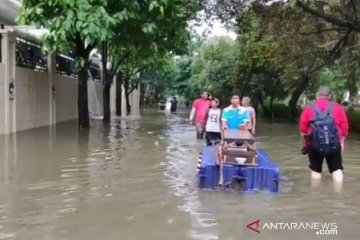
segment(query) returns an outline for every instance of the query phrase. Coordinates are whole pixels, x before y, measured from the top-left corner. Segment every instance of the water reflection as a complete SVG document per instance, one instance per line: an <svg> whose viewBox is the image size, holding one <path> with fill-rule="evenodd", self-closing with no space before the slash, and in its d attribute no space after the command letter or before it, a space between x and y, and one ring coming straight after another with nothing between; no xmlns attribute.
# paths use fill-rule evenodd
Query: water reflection
<svg viewBox="0 0 360 240"><path fill-rule="evenodd" d="M306 158L298 153L300 142L295 125L260 123L258 132L260 145L281 165L283 174L290 180L282 184L280 195L263 193L245 194L229 191L199 191L196 184L196 165L197 155L203 143L195 141L193 129L187 125L184 114L167 114L150 113L144 118L115 119L110 125L104 125L100 122L92 122L92 130L78 132L76 122L61 124L54 129L42 128L7 136L0 136L0 153L3 157L0 161L0 239L52 240L75 239L83 240L114 239L202 239L244 239L245 226L252 217L276 216L288 219L295 217L302 220L313 220L317 217L330 218L342 223L340 239L357 239L359 223L359 157L360 150L355 137L347 143L345 157L345 180L342 187L333 186L330 175L325 173L321 182L315 183L310 181ZM267 239L289 239L289 236L269 235ZM307 234L301 239L312 239Z"/></svg>

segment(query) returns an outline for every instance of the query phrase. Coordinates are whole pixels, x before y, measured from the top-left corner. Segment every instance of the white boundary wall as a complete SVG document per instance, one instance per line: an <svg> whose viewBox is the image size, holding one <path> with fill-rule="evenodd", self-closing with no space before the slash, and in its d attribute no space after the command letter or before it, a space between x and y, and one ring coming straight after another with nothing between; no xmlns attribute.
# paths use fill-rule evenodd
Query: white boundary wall
<svg viewBox="0 0 360 240"><path fill-rule="evenodd" d="M15 44L16 33L6 30L0 30L2 37L1 45L2 51L2 60L0 63L0 134L12 133L18 131L50 125L65 121L77 119L77 79L70 77L56 74L55 69L55 60L54 55L48 55L48 72L42 72L31 69L16 67L15 55L16 43ZM103 100L101 83L89 80L88 85L89 113L92 118L101 118L103 114L102 111ZM132 115L140 115L139 106L140 91L136 88L130 96L130 100ZM111 88L111 102L110 104L112 116L115 116L115 81ZM15 86L15 93L13 97L10 96L9 87L10 82L13 82ZM122 113L126 116L126 104L124 94L122 95Z"/></svg>

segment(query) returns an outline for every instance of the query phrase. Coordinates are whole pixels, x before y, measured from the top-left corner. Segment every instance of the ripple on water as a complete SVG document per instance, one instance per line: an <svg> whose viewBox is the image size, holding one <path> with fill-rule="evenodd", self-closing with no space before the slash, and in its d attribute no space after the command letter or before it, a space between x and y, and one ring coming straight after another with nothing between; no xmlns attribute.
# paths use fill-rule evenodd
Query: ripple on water
<svg viewBox="0 0 360 240"><path fill-rule="evenodd" d="M117 124L104 128L102 123L96 123L88 133L77 131L77 125L58 129L50 141L48 131L41 129L19 133L17 140L9 144L7 161L0 157L0 239L52 240L74 239L85 240L110 239L118 239L121 234L121 239L219 239L224 240L239 239L244 229L244 219L247 215L266 216L277 216L286 220L295 217L299 220L313 220L319 216L345 223L348 227L341 231L343 239L358 239L359 219L360 178L358 173L360 152L359 143L352 140L347 141L344 157L345 167L345 180L342 190L335 190L328 175L324 172L324 179L320 185L310 184L306 158L299 154L300 141L297 132L297 127L293 125L258 122L258 133L260 144L281 167L282 172L289 180L281 185L281 191L278 195L263 193L241 193L234 191L200 191L196 184L196 173L197 155L203 144L195 140L194 128L188 126L182 115L169 115L164 118L161 114L142 119L116 120Z"/></svg>
<svg viewBox="0 0 360 240"><path fill-rule="evenodd" d="M167 152L167 162L165 162L165 173L166 178L169 183L169 188L174 195L182 199L183 204L179 205L179 210L183 211L191 216L192 230L188 235L189 238L194 239L219 239L217 233L217 221L211 212L204 209L199 199L195 178L196 172L196 165L197 153L194 149L195 142L192 129L174 123L166 134L168 137L166 152Z"/></svg>

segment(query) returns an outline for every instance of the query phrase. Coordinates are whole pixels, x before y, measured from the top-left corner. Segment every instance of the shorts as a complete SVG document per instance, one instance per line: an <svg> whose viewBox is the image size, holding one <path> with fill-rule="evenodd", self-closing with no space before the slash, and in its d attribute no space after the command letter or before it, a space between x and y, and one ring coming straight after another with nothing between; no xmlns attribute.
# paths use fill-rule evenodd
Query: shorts
<svg viewBox="0 0 360 240"><path fill-rule="evenodd" d="M337 151L334 155L324 156L318 153L310 148L308 153L309 159L310 165L309 163L309 168L313 171L320 173L322 172L322 167L324 158L326 159L329 171L331 173L337 170L343 170L341 150Z"/></svg>
<svg viewBox="0 0 360 240"><path fill-rule="evenodd" d="M214 145L220 142L221 138L221 133L219 132L206 132L205 136L206 140L207 147L208 146Z"/></svg>
<svg viewBox="0 0 360 240"><path fill-rule="evenodd" d="M201 123L196 123L196 127L197 139L202 139L204 138L205 128L205 124Z"/></svg>

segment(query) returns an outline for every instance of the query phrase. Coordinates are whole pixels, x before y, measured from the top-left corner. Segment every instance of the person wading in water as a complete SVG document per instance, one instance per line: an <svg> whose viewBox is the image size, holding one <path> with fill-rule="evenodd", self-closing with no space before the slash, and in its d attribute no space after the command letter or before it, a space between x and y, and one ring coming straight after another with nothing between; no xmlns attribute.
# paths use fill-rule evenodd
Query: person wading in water
<svg viewBox="0 0 360 240"><path fill-rule="evenodd" d="M222 124L223 132L230 130L247 130L251 120L249 113L246 108L241 106L240 94L234 93L231 98L231 105L223 110L222 117ZM223 143L221 143L217 150L217 163L220 167L219 180L219 186L223 186L223 174L222 176L223 170L224 161L223 148Z"/></svg>
<svg viewBox="0 0 360 240"><path fill-rule="evenodd" d="M201 98L199 98L194 101L189 120L190 124L193 124L195 118L195 122L197 137L197 139L203 139L204 137L205 127L209 110L211 105L211 101L209 99L209 95L207 91L203 91L201 95Z"/></svg>
<svg viewBox="0 0 360 240"><path fill-rule="evenodd" d="M329 171L332 175L334 182L343 182L343 176L342 153L344 149L344 143L348 133L348 120L345 112L341 105L331 101L331 89L325 86L324 87L320 87L317 93L317 100L312 104L306 107L301 114L299 125L301 135L304 139L304 146L302 150L302 154L308 154L309 162L310 162L309 167L311 170L311 176L313 180L317 180L321 179L322 166L324 158L326 159Z"/></svg>
<svg viewBox="0 0 360 240"><path fill-rule="evenodd" d="M215 145L219 143L220 143L221 137L221 110L222 109L218 108L219 104L219 100L215 98L214 97L211 101L211 109L209 110L208 117L206 125L206 133L205 135L207 146Z"/></svg>
<svg viewBox="0 0 360 240"><path fill-rule="evenodd" d="M242 98L242 106L247 109L248 112L251 120L247 128L253 135L257 132L255 130L256 124L256 116L255 109L250 105L251 101L250 97L246 96Z"/></svg>
<svg viewBox="0 0 360 240"><path fill-rule="evenodd" d="M248 110L240 105L240 94L233 94L232 98L231 99L231 105L223 110L222 121L222 125L224 130L229 129L243 129L243 130L247 129L251 120L250 117Z"/></svg>

